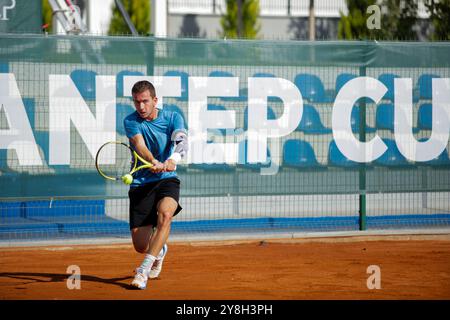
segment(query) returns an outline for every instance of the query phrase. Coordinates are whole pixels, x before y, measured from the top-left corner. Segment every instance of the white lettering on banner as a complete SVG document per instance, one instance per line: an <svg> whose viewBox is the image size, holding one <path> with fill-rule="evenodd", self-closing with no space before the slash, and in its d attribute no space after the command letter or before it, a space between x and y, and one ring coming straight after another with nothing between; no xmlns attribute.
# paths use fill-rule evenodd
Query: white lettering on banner
<svg viewBox="0 0 450 320"><path fill-rule="evenodd" d="M15 8L16 4L16 0L11 0L11 4L10 5L6 5L2 8L0 16L0 20L6 21L10 19L8 18L7 14L7 11Z"/></svg>
<svg viewBox="0 0 450 320"><path fill-rule="evenodd" d="M132 96L131 91L134 84L139 81L146 80L150 82L154 85L156 93L158 100L157 108L162 109L164 97L181 97L181 78L174 76L124 76L123 87L124 96Z"/></svg>
<svg viewBox="0 0 450 320"><path fill-rule="evenodd" d="M339 150L349 159L358 162L370 162L381 156L388 148L377 134L370 142L362 142L357 139L352 132L351 123L351 114L353 107L357 100L364 97L368 97L378 103L387 91L387 88L379 80L369 77L360 77L348 81L341 89L337 95L332 112L332 125L333 137Z"/></svg>
<svg viewBox="0 0 450 320"><path fill-rule="evenodd" d="M288 80L280 78L248 78L248 98L249 102L248 111L248 148L247 161L251 163L265 162L267 159L267 138L277 138L288 135L295 130L300 122L303 111L303 100L300 92L296 86ZM284 112L280 118L272 120L268 120L268 108L267 103L268 97L278 97L284 102Z"/></svg>
<svg viewBox="0 0 450 320"><path fill-rule="evenodd" d="M235 129L235 110L208 110L208 97L231 97L238 96L239 92L239 78L235 77L189 77L189 106L188 121L189 139L190 145L188 155L188 162L195 163L237 163L238 143L208 143L207 138L207 133L208 129Z"/></svg>
<svg viewBox="0 0 450 320"><path fill-rule="evenodd" d="M25 108L14 74L10 73L0 73L0 112L4 112L9 129L0 129L0 149L6 149L15 150L18 158L19 165L24 166L31 165L42 166L44 164L40 155Z"/></svg>
<svg viewBox="0 0 450 320"><path fill-rule="evenodd" d="M91 110L71 79L69 75L49 75L49 165L69 165L71 149L70 133L72 125L78 132L93 159L102 143L116 139L116 117L115 76L96 76L96 90L95 113ZM265 163L267 156L268 139L283 137L294 131L300 122L303 111L303 101L301 93L293 82L280 78L248 78L248 102L247 161L251 163ZM208 110L208 97L236 97L239 93L239 77L189 77L188 125L190 138L190 148L187 163L238 163L238 143L208 143L208 129L236 129L236 115L234 110ZM450 78L432 79L432 127L430 139L418 142L413 135L412 96L412 78L396 78L394 82L395 98L394 136L400 152L409 160L420 162L432 160L441 154L447 146L450 134ZM361 77L348 81L337 94L332 113L332 123L333 137L339 149L346 158L358 162L370 162L379 158L388 148L377 134L368 142L359 141L351 129L351 112L358 99L366 97L378 103L388 90L377 78ZM14 73L0 73L0 109L3 126L0 130L0 148L16 151L19 165L43 166L44 162L39 152ZM124 92L130 97L133 84L139 80L147 79L155 85L161 107L163 97L181 95L181 77L137 76L124 76ZM284 105L283 115L276 119L268 119L268 97L279 97Z"/></svg>
<svg viewBox="0 0 450 320"><path fill-rule="evenodd" d="M413 125L412 106L412 79L394 79L395 95L394 134L396 143L401 154L411 161L429 161L439 156L445 149L448 142L450 130L450 79L432 79L432 132L430 137L427 141L419 142L414 138L412 130Z"/></svg>
<svg viewBox="0 0 450 320"><path fill-rule="evenodd" d="M96 76L96 111L94 116L74 84L69 75L49 75L49 165L66 165L70 164L70 129L72 123L77 130L87 147L93 158L97 151L104 142L115 140L116 136L116 121L115 76Z"/></svg>

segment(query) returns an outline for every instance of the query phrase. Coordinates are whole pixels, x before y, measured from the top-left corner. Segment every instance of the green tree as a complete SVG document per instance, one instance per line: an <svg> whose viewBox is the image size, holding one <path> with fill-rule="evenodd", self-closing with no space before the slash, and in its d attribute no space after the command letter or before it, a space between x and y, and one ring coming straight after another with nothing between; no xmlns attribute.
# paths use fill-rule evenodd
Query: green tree
<svg viewBox="0 0 450 320"><path fill-rule="evenodd" d="M240 2L235 0L226 0L227 9L226 13L222 16L220 21L222 28L222 37L232 38L236 38L257 39L261 27L258 18L260 9L259 4L259 0L240 0ZM242 19L238 19L240 15Z"/></svg>
<svg viewBox="0 0 450 320"><path fill-rule="evenodd" d="M148 34L150 30L150 0L122 0L123 5L136 29L139 34ZM124 19L119 10L114 3L112 7L113 12L111 21L109 27L108 34L111 35L128 34L132 34L128 27Z"/></svg>
<svg viewBox="0 0 450 320"><path fill-rule="evenodd" d="M417 22L418 0L383 0L378 6L380 14L380 29L369 29L367 25L367 20L370 15L366 12L369 6L378 4L376 0L347 0L348 14L346 17L341 11L341 18L338 25L338 39L377 39L381 40L392 39L405 39L412 40L417 39L417 34L414 30L414 26Z"/></svg>
<svg viewBox="0 0 450 320"><path fill-rule="evenodd" d="M428 10L430 14L430 19L434 28L434 31L432 37L433 40L450 40L450 0L426 0L425 5Z"/></svg>
<svg viewBox="0 0 450 320"><path fill-rule="evenodd" d="M341 18L338 24L338 39L354 39L369 38L371 35L371 30L367 26L366 22L369 17L369 14L367 14L367 8L372 5L376 4L376 0L346 0L348 11L348 15L344 15L342 11L340 13Z"/></svg>
<svg viewBox="0 0 450 320"><path fill-rule="evenodd" d="M48 25L46 29L48 33L51 33L52 31L52 10L48 2L48 0L42 0L42 15L43 25Z"/></svg>
<svg viewBox="0 0 450 320"><path fill-rule="evenodd" d="M417 34L414 30L414 26L417 22L418 0L411 0L407 1L401 0L384 0L382 4L383 10L386 13L382 15L381 22L381 28L379 36L380 39L397 40L407 39L408 40L417 40Z"/></svg>

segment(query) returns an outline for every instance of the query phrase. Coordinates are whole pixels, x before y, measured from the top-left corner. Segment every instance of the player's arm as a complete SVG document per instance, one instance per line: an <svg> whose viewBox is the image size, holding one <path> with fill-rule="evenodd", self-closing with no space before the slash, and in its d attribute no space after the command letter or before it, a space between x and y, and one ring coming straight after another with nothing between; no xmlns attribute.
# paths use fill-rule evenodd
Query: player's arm
<svg viewBox="0 0 450 320"><path fill-rule="evenodd" d="M180 130L175 130L172 134L171 139L174 144L174 150L171 156L164 162L164 166L166 171L174 171L178 162L186 156L188 149L188 139L187 135L186 130L182 129Z"/></svg>
<svg viewBox="0 0 450 320"><path fill-rule="evenodd" d="M164 170L164 165L156 159L146 145L143 137L141 134L137 134L130 138L129 139L130 143L134 148L135 151L144 159L148 161L154 165L150 170L153 172L160 172Z"/></svg>

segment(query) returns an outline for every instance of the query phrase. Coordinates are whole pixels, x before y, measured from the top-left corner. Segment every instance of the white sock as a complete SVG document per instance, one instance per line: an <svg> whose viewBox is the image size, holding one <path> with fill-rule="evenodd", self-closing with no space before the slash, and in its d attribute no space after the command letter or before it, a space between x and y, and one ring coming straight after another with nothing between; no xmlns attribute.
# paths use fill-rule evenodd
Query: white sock
<svg viewBox="0 0 450 320"><path fill-rule="evenodd" d="M148 254L146 254L146 255L140 267L140 268L147 269L151 268L151 267L156 259L156 257L152 255Z"/></svg>

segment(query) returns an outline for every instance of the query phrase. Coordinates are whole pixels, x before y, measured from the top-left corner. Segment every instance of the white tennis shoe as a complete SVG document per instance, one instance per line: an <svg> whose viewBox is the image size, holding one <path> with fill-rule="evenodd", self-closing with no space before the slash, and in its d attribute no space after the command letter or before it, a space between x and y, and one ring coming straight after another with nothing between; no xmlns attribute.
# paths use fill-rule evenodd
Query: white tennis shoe
<svg viewBox="0 0 450 320"><path fill-rule="evenodd" d="M168 248L167 244L165 244L162 249L160 254L159 254L157 258L153 264L149 272L148 277L151 279L157 278L159 275L162 269L163 261L168 250Z"/></svg>
<svg viewBox="0 0 450 320"><path fill-rule="evenodd" d="M132 286L142 290L146 289L148 278L148 270L138 267L140 268L137 268L135 272L136 272L134 279L131 284Z"/></svg>

